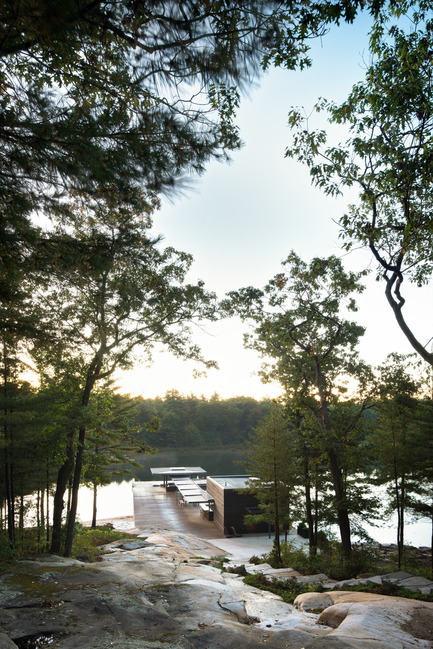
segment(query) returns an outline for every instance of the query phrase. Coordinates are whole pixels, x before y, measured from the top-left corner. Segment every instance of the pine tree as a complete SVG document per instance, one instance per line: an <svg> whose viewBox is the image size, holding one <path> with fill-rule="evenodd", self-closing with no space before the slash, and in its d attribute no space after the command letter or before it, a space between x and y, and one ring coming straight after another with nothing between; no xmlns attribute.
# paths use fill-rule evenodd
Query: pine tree
<svg viewBox="0 0 433 649"><path fill-rule="evenodd" d="M246 453L248 461L243 464L251 476L251 490L257 497L260 503L261 514L251 517L256 520L264 520L274 525L274 546L277 562L281 564L280 534L282 530L290 528L292 521L299 516L299 507L300 495L299 491L301 466L296 451L296 439L289 423L284 414L284 408L273 403L269 414L254 431Z"/></svg>

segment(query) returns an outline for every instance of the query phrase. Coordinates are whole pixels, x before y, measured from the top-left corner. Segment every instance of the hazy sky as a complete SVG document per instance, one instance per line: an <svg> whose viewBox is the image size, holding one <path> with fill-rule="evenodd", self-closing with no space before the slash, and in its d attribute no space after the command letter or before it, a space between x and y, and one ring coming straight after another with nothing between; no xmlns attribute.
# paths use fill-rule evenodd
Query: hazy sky
<svg viewBox="0 0 433 649"><path fill-rule="evenodd" d="M312 48L313 67L300 73L271 69L243 100L238 113L238 122L244 147L233 155L231 164L212 163L203 177L191 180L192 188L172 203L165 201L155 220L155 231L164 235L164 244L192 254L195 261L188 281L203 279L208 289L223 297L226 292L248 285L263 287L270 278L280 270L280 263L292 249L306 261L314 256L343 255L335 222L344 211L350 196L333 200L311 186L308 170L295 161L284 158L284 152L291 139L286 117L291 106L302 106L309 113L320 96L338 102L345 98L354 82L362 79L368 58L368 16L357 21L355 25L335 28ZM193 379L193 364L174 359L166 353L156 353L152 367L145 367L137 360L134 370L120 376L118 383L121 390L147 397L163 396L168 389L209 397L216 392L223 398L239 395L258 397L279 395L279 386L263 385L254 373L260 368L261 361L257 354L243 349L242 336L247 327L236 319L206 325L205 330L196 329L196 339L208 357L218 361L221 370L210 370L207 378ZM374 281L373 271L367 289L358 301L360 308L357 319L368 329L359 350L363 357L372 364L379 364L392 350L406 353L412 350L399 330L384 296L384 286ZM374 268L368 252L360 252L344 257L347 266L356 269L368 266ZM431 318L417 310L413 320L424 327L427 341L431 328ZM315 117L311 128L325 125ZM416 296L418 308L428 302ZM427 289L429 302L432 291Z"/></svg>

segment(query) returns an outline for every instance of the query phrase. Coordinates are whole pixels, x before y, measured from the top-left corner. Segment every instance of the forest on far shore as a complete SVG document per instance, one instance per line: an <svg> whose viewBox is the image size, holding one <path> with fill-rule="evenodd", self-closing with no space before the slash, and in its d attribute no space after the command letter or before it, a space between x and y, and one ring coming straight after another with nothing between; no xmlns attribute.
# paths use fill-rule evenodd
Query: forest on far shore
<svg viewBox="0 0 433 649"><path fill-rule="evenodd" d="M257 401L250 397L238 396L223 400L216 394L209 399L192 395L184 396L175 390L169 390L163 398L145 399L140 397L136 398L136 421L143 427L137 437L137 441L144 441L149 445L158 449L170 447L214 447L242 444L249 438L253 430L269 411L269 400ZM156 426L143 428L150 421L154 421Z"/></svg>

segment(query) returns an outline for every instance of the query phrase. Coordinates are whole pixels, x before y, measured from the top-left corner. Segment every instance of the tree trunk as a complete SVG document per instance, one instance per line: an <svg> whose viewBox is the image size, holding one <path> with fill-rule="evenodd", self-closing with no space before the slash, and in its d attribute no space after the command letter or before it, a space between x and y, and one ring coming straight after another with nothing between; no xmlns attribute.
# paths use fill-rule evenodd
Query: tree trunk
<svg viewBox="0 0 433 649"><path fill-rule="evenodd" d="M343 554L346 558L350 558L351 554L351 535L349 515L345 503L345 496L342 475L338 457L333 449L328 449L328 456L330 464L335 496L338 523L339 527Z"/></svg>
<svg viewBox="0 0 433 649"><path fill-rule="evenodd" d="M78 444L75 461L75 467L72 488L72 494L70 508L67 525L64 556L69 557L72 552L72 547L75 528L76 516L78 501L78 493L80 485L83 460L85 435L85 427L80 425Z"/></svg>
<svg viewBox="0 0 433 649"><path fill-rule="evenodd" d="M7 515L7 524L9 540L11 548L15 548L15 503L13 479L13 467L10 461L10 455L9 450L6 446L5 451L5 472Z"/></svg>
<svg viewBox="0 0 433 649"><path fill-rule="evenodd" d="M323 428L326 435L327 443L327 455L329 460L331 473L334 489L337 516L341 539L342 553L345 558L350 558L351 554L351 537L350 522L346 502L342 472L338 455L335 450L332 438L332 433L329 416L328 405L324 390L320 363L317 357L315 358L316 378L316 384L319 392L321 419Z"/></svg>
<svg viewBox="0 0 433 649"><path fill-rule="evenodd" d="M280 534L279 512L278 507L278 496L276 492L275 497L274 508L275 506L274 515L274 547L276 550L278 564L281 565L281 557Z"/></svg>
<svg viewBox="0 0 433 649"><path fill-rule="evenodd" d="M274 548L276 549L277 557L278 564L281 565L281 557L280 534L279 511L279 506L278 479L276 463L275 450L275 437L274 439Z"/></svg>
<svg viewBox="0 0 433 649"><path fill-rule="evenodd" d="M51 553L55 554L59 554L61 549L62 527L62 517L64 506L64 497L67 487L74 465L74 432L68 433L68 440L66 458L58 473L53 505L53 520L51 546Z"/></svg>
<svg viewBox="0 0 433 649"><path fill-rule="evenodd" d="M311 492L311 482L310 475L308 458L306 454L306 450L304 448L304 456L303 469L304 475L305 497L305 504L309 538L309 549L310 555L316 554L317 548L315 543L314 532L314 524L312 511Z"/></svg>
<svg viewBox="0 0 433 649"><path fill-rule="evenodd" d="M44 505L45 493L45 489L41 489L40 504L40 527L41 531L40 540L42 543L43 535L43 534L45 530L45 509Z"/></svg>
<svg viewBox="0 0 433 649"><path fill-rule="evenodd" d="M24 536L24 499L22 482L21 481L20 498L19 519L19 526L20 538L21 542L23 542Z"/></svg>
<svg viewBox="0 0 433 649"><path fill-rule="evenodd" d="M37 494L36 512L37 518L36 522L37 524L37 543L38 547L40 545L41 537L41 526L40 513L41 495L41 491L38 487Z"/></svg>
<svg viewBox="0 0 433 649"><path fill-rule="evenodd" d="M50 485L49 466L47 461L46 487L46 501L47 505L46 508L46 542L47 552L49 547L50 541L50 525L49 520L50 510L49 503L50 489Z"/></svg>
<svg viewBox="0 0 433 649"><path fill-rule="evenodd" d="M3 386L2 386L4 402L3 413L3 430L5 443L4 454L5 487L7 507L7 524L9 540L11 547L15 548L15 514L14 497L15 499L13 480L12 447L12 436L8 419L9 411L8 401L9 393L9 375L8 352L8 347L5 337L3 337L3 365L2 369L3 377Z"/></svg>
<svg viewBox="0 0 433 649"><path fill-rule="evenodd" d="M401 479L401 491L400 511L401 509L400 518L400 524L399 537L398 550L400 558L400 566L404 561L404 536L405 514L405 479L404 474Z"/></svg>
<svg viewBox="0 0 433 649"><path fill-rule="evenodd" d="M317 483L316 481L315 490L315 504L314 527L314 546L315 550L314 554L317 554L318 540L318 529L319 507L319 493L317 487Z"/></svg>
<svg viewBox="0 0 433 649"><path fill-rule="evenodd" d="M431 518L431 525L432 529L431 536L431 566L432 576L433 574L433 499L432 499Z"/></svg>
<svg viewBox="0 0 433 649"><path fill-rule="evenodd" d="M72 548L78 501L78 493L80 485L84 451L86 429L83 423L79 429L79 436L72 489L72 497L68 519L66 535L65 552L65 556L71 556ZM96 382L101 370L103 359L103 353L101 352L95 355L89 367L87 374L86 383L82 395L81 405L84 407L88 406L92 390Z"/></svg>
<svg viewBox="0 0 433 649"><path fill-rule="evenodd" d="M401 515L402 511L401 506L400 490L398 482L398 472L396 452L396 445L394 433L393 434L393 457L394 489L396 505L397 517L397 567L399 571L401 567L402 550L400 541L401 537L401 530L402 522Z"/></svg>
<svg viewBox="0 0 433 649"><path fill-rule="evenodd" d="M92 528L96 528L97 514L97 485L98 484L94 483L93 488L93 507L92 522L91 526Z"/></svg>

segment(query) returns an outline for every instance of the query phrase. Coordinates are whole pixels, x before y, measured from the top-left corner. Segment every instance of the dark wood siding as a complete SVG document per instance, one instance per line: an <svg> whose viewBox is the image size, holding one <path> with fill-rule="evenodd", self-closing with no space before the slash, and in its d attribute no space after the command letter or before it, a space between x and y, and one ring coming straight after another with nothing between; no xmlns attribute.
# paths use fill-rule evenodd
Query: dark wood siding
<svg viewBox="0 0 433 649"><path fill-rule="evenodd" d="M255 507L259 504L256 498L253 494L247 493L240 493L232 489L224 490L224 524L230 532L232 527L238 533L245 533L247 530L244 521L244 517L246 513L246 507Z"/></svg>
<svg viewBox="0 0 433 649"><path fill-rule="evenodd" d="M224 487L216 481L208 477L207 480L207 492L215 500L214 515L214 523L222 535L226 532L232 533L232 527L238 533L244 533L247 531L265 531L267 527L259 526L247 529L244 522L247 507L257 507L258 502L255 496L250 493L243 493L231 488Z"/></svg>

